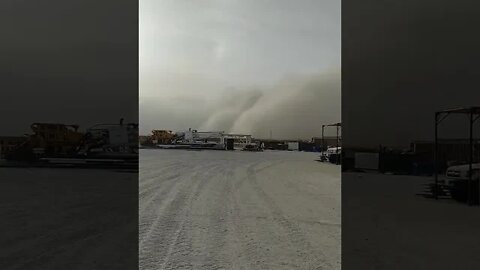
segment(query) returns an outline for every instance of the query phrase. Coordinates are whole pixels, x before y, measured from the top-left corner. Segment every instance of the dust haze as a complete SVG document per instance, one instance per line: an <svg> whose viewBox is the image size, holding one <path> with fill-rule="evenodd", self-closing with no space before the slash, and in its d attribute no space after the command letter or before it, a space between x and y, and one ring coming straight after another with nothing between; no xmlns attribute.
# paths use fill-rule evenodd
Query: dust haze
<svg viewBox="0 0 480 270"><path fill-rule="evenodd" d="M165 129L180 131L190 128L208 131L221 131L252 135L257 138L308 139L321 134L321 125L340 121L340 50L341 46L340 1L334 0L313 1L309 0L293 1L282 0L272 1L235 0L227 1L206 0L202 1L145 0L140 2L140 132L147 135L152 129Z"/></svg>
<svg viewBox="0 0 480 270"><path fill-rule="evenodd" d="M159 103L155 101L157 107L147 101L140 105L144 108L142 116L143 120L141 124L142 132L146 133L159 126L175 130L182 130L190 128L205 130L225 131L230 133L251 134L256 137L269 138L270 132L274 138L291 139L309 139L320 134L322 125L340 121L340 98L341 80L339 70L332 70L321 74L311 75L293 75L278 82L269 88L233 89L223 91L217 98L210 100L199 97L176 97Z"/></svg>

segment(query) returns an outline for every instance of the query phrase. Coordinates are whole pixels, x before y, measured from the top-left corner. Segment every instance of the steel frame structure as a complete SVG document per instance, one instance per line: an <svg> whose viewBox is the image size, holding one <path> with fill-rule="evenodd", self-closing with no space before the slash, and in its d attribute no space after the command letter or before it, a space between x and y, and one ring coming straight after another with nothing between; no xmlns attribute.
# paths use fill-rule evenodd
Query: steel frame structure
<svg viewBox="0 0 480 270"><path fill-rule="evenodd" d="M434 195L435 199L438 199L439 190L438 179L438 127L441 122L451 114L465 114L469 116L469 178L467 181L467 202L469 205L473 205L473 201L472 178L473 174L472 170L473 158L473 129L475 121L480 118L480 107L461 107L459 108L449 109L435 112L435 117L434 160ZM478 190L475 192L479 192Z"/></svg>
<svg viewBox="0 0 480 270"><path fill-rule="evenodd" d="M325 147L324 134L325 127L329 127L332 126L336 127L336 150L337 158L336 162L337 166L340 162L340 158L338 156L339 138L339 129L341 128L341 124L340 122L338 123L330 124L326 125L322 125L322 151L325 151Z"/></svg>
<svg viewBox="0 0 480 270"><path fill-rule="evenodd" d="M234 147L238 148L242 148L251 143L251 135L235 134L224 134L224 139L234 139Z"/></svg>

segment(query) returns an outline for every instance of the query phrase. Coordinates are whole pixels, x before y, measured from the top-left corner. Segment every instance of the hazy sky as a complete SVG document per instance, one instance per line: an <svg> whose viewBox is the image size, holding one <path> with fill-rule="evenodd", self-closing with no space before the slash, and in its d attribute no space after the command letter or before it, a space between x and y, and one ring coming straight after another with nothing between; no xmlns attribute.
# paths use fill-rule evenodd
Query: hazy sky
<svg viewBox="0 0 480 270"><path fill-rule="evenodd" d="M258 137L265 137L272 131L274 137L291 138L296 137L309 138L320 134L322 124L340 121L340 0L295 1L285 0L264 1L239 0L140 0L140 123L141 133L147 133L154 128L178 130L193 128L248 133Z"/></svg>

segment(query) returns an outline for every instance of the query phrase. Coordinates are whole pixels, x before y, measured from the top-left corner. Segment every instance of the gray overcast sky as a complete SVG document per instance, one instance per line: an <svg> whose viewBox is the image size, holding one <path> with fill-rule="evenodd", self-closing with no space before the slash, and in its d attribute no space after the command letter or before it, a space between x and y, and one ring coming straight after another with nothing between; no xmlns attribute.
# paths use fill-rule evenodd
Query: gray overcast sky
<svg viewBox="0 0 480 270"><path fill-rule="evenodd" d="M264 138L271 129L275 137L297 137L308 138L319 135L320 124L340 121L340 51L341 47L340 0L291 1L287 0L262 1L244 0L141 0L140 5L140 127L142 133L147 133L153 128L179 130L190 128L211 129L248 133Z"/></svg>

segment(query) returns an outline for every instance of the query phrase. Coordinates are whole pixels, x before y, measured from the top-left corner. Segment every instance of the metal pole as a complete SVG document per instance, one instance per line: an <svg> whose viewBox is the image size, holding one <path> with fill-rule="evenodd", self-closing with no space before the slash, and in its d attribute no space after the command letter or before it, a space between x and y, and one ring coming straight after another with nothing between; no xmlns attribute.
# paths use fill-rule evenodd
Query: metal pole
<svg viewBox="0 0 480 270"><path fill-rule="evenodd" d="M473 204L472 191L472 181L473 173L472 169L473 157L473 111L470 111L470 126L469 133L470 131L469 138L469 177L467 185L467 192L468 204L471 205Z"/></svg>
<svg viewBox="0 0 480 270"><path fill-rule="evenodd" d="M322 125L322 151L323 153L325 148L324 137L324 131L325 125Z"/></svg>
<svg viewBox="0 0 480 270"><path fill-rule="evenodd" d="M435 181L434 188L434 196L437 201L438 198L438 164L437 166L438 160L438 118L439 114L437 111L435 114L435 128L434 147L434 177Z"/></svg>
<svg viewBox="0 0 480 270"><path fill-rule="evenodd" d="M340 160L339 153L339 148L338 150L339 144L339 127L337 124L336 129L336 164L338 165Z"/></svg>

